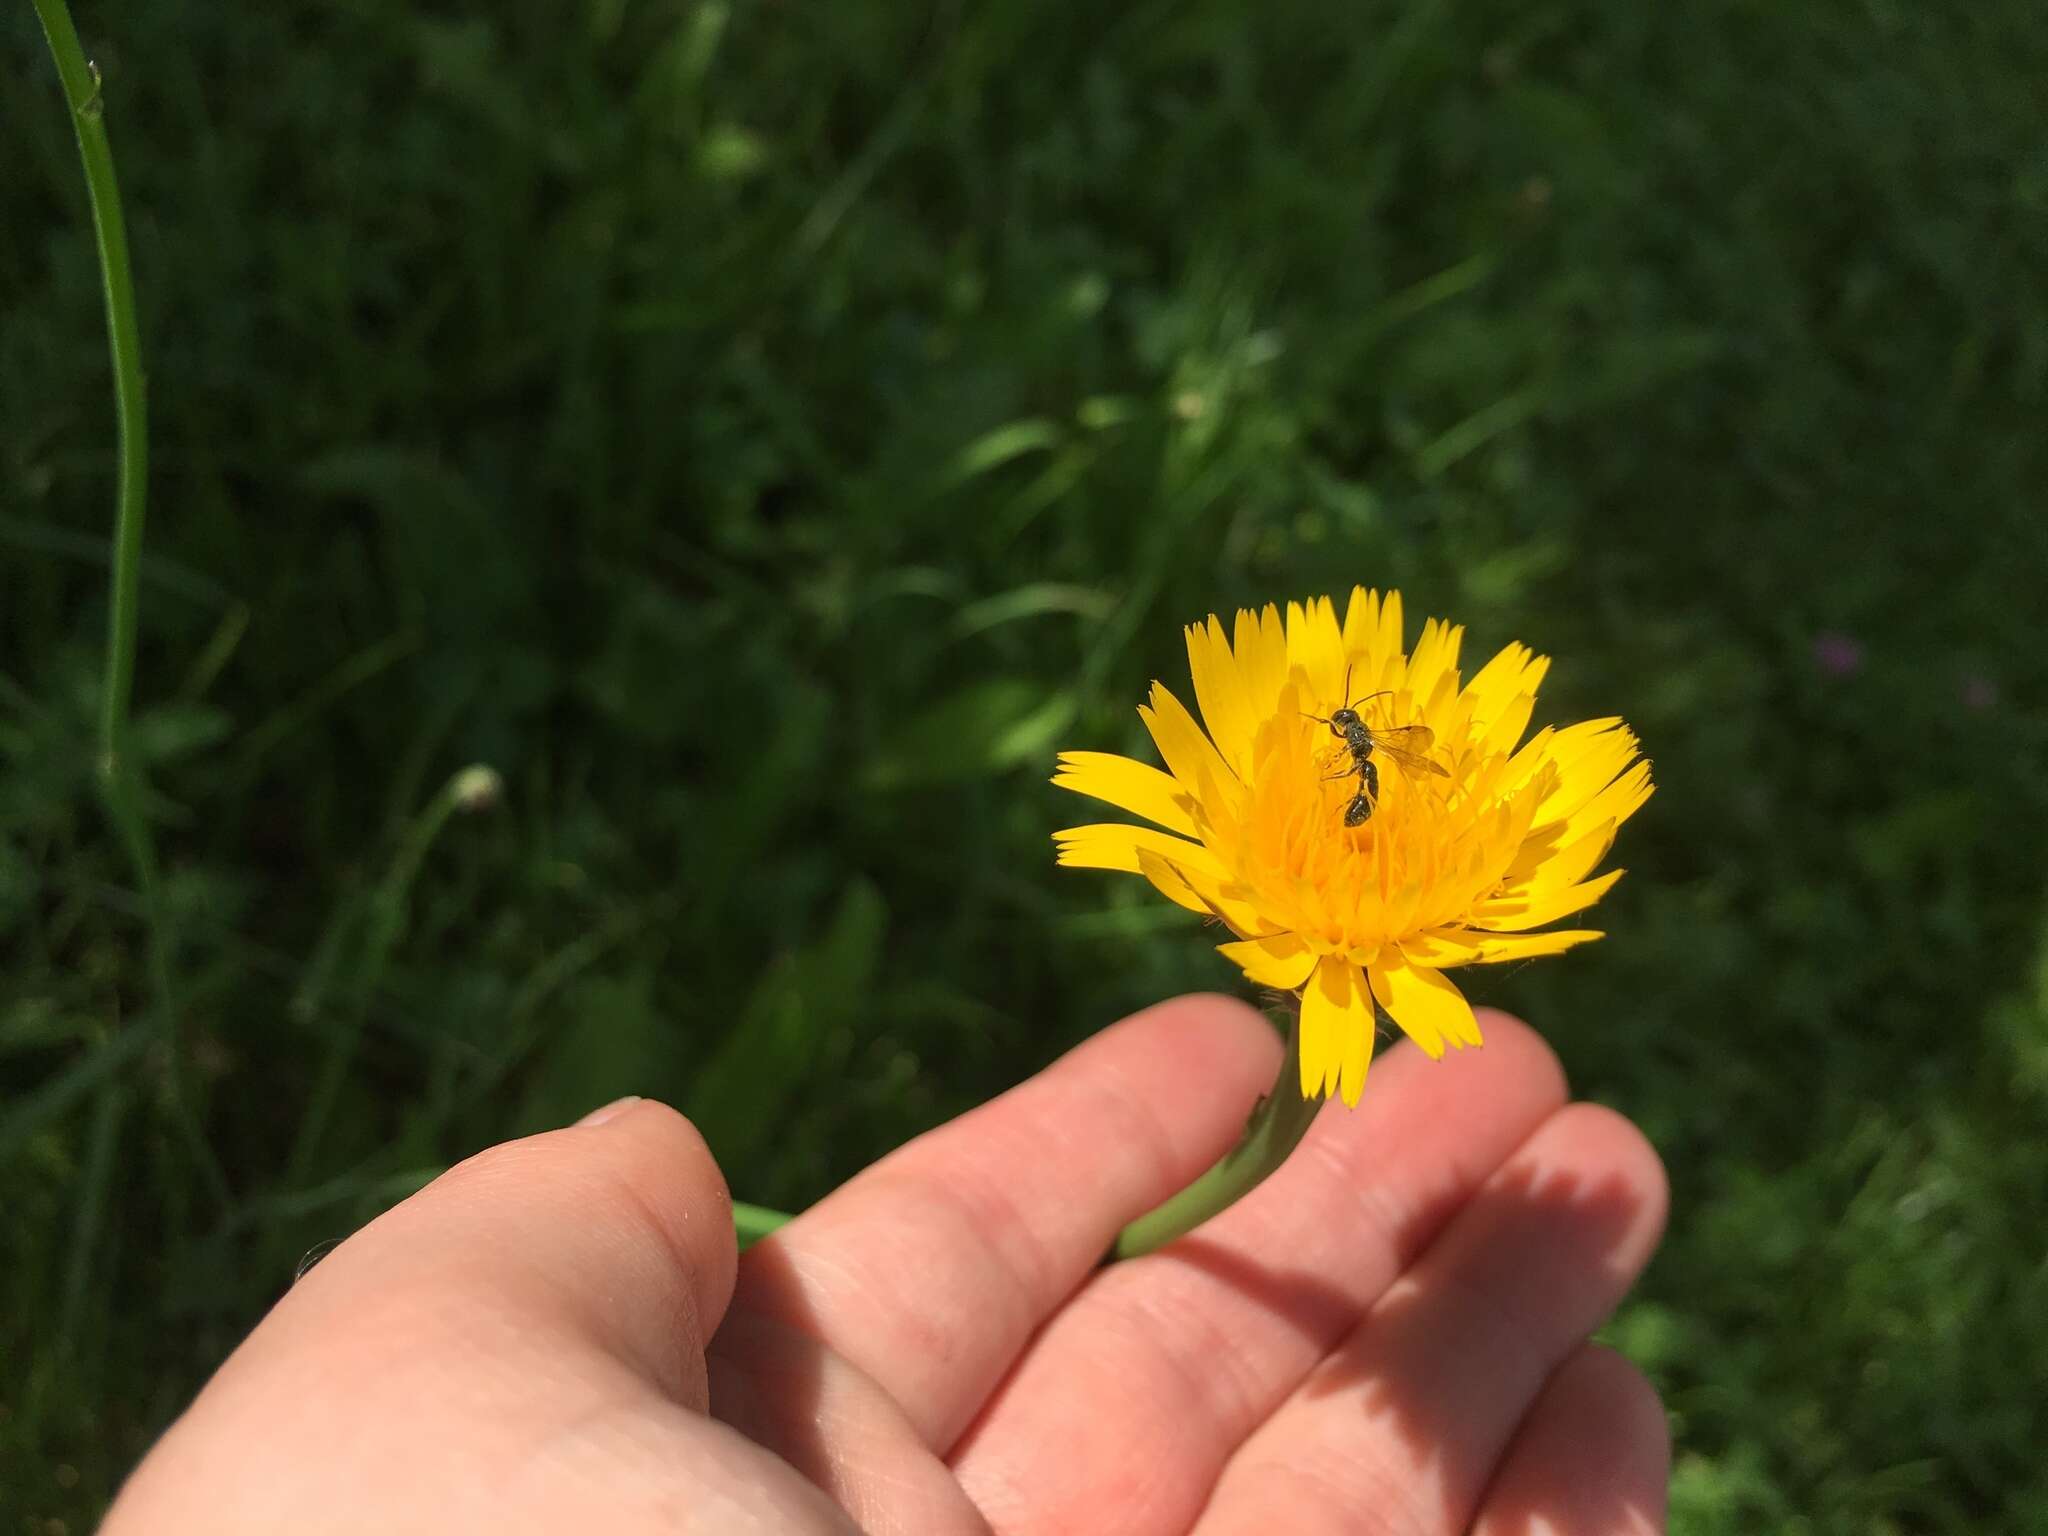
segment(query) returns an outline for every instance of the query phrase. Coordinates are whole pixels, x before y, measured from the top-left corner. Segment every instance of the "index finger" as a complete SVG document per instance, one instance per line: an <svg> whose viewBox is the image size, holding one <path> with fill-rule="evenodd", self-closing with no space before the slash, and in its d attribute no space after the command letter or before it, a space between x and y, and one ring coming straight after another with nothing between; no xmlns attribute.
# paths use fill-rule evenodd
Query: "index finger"
<svg viewBox="0 0 2048 1536"><path fill-rule="evenodd" d="M1185 1186L1233 1143L1257 1095L1272 1083L1283 1052L1275 1030L1248 1005L1221 996L1193 996L1148 1008L1090 1039L1034 1079L898 1150L743 1255L733 1305L814 1336L873 1378L897 1401L931 1450L943 1452L963 1429L1041 1322L1096 1266L1119 1228Z"/></svg>

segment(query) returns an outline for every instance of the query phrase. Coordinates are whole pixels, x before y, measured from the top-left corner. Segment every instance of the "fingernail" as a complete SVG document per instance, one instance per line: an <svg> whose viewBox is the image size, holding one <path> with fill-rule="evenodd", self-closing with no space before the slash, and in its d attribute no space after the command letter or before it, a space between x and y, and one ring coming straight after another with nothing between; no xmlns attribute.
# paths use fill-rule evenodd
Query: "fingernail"
<svg viewBox="0 0 2048 1536"><path fill-rule="evenodd" d="M625 1095L591 1112L576 1122L576 1128L586 1128L598 1126L614 1119L642 1101L640 1095Z"/></svg>

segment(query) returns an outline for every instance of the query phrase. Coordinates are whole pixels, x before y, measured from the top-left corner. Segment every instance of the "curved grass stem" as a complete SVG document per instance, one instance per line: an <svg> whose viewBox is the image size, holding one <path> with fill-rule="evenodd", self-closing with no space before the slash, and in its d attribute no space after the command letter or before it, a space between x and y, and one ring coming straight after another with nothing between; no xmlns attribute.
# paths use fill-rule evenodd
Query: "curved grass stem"
<svg viewBox="0 0 2048 1536"><path fill-rule="evenodd" d="M96 748L96 774L111 823L133 869L145 913L150 979L161 1006L176 1020L173 992L173 946L162 902L154 842L128 749L128 724L139 632L139 589L148 461L146 386L124 216L111 149L105 126L101 76L85 53L64 0L33 0L56 66L80 150L95 235L113 371L118 454L108 627ZM206 1144L186 1078L187 1054L175 1031L165 1085L173 1121L214 1197L225 1203L228 1193L224 1172Z"/></svg>
<svg viewBox="0 0 2048 1536"><path fill-rule="evenodd" d="M148 455L145 380L125 224L113 159L105 127L100 74L85 54L64 0L33 0L54 57L80 149L97 244L113 368L119 454L107 654L99 723L99 773L111 794L133 801L125 756L127 713L132 691L138 632L140 567Z"/></svg>

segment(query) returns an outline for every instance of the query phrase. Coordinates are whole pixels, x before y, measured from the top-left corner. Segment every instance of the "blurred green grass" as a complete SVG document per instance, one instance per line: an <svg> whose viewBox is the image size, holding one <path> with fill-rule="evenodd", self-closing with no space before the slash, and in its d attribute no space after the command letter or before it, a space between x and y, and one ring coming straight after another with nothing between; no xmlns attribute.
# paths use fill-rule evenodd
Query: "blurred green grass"
<svg viewBox="0 0 2048 1536"><path fill-rule="evenodd" d="M2048 402L2048 23L2024 0L1946 11L1889 4L1321 3L790 7L604 0L582 12L316 0L241 11L163 0L131 13L83 9L131 212L157 433L137 709L165 862L174 994L148 985L138 900L92 795L91 747L112 471L108 381L88 223L62 103L26 7L0 20L0 560L0 1344L0 1515L85 1527L123 1469L289 1278L295 1261L472 1149L636 1090L695 1108L745 1197L795 1205L1136 1005L1231 977L1180 915L1128 886L1050 870L1055 745L1135 750L1145 681L1182 677L1178 624L1215 609L1372 582L1471 625L1474 658L1515 637L1558 656L1541 719L1624 712L1655 755L1662 792L1625 835L1605 945L1492 982L1556 1041L1580 1091L1636 1116L1672 1166L1675 1219L1665 1251L1611 1332L1664 1388L1678 1438L1675 1528L1692 1532L2048 1530L2033 1420L2048 1343L2048 957L2041 917L2048 794L2041 421ZM506 776L498 809L421 826L447 776L476 760ZM175 1049L198 1092L170 1096Z"/></svg>

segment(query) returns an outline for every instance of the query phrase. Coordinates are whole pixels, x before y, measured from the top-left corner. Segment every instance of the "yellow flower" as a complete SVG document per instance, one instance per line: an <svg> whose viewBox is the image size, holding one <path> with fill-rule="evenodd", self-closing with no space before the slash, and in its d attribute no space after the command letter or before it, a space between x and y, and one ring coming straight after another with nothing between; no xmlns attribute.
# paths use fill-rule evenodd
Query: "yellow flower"
<svg viewBox="0 0 2048 1536"><path fill-rule="evenodd" d="M1234 637L1215 616L1185 630L1194 690L1207 732L1161 683L1139 711L1168 771L1112 754L1063 752L1055 784L1110 803L1157 825L1091 824L1055 833L1060 864L1141 873L1174 902L1222 920L1239 938L1219 947L1254 983L1301 991L1301 1093L1358 1102L1374 1041L1375 1003L1430 1056L1482 1041L1469 1003L1444 973L1452 967L1557 953L1602 935L1587 929L1532 931L1598 901L1623 872L1592 876L1618 828L1651 794L1649 766L1627 726L1612 717L1539 732L1520 746L1548 660L1510 644L1461 686L1457 663L1463 629L1429 620L1412 654L1404 653L1400 596L1354 589L1341 625L1330 598L1236 614ZM1348 706L1377 740L1361 754L1330 718ZM1404 766L1396 743L1422 752ZM1360 763L1377 772L1376 797Z"/></svg>

